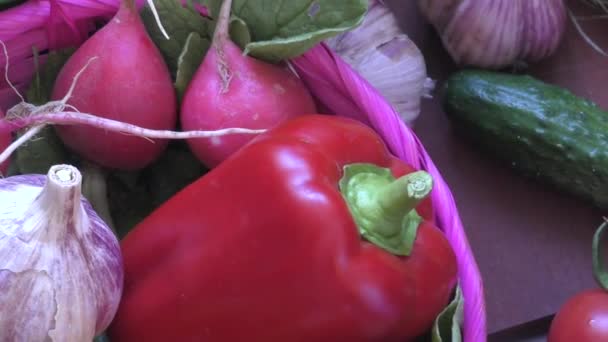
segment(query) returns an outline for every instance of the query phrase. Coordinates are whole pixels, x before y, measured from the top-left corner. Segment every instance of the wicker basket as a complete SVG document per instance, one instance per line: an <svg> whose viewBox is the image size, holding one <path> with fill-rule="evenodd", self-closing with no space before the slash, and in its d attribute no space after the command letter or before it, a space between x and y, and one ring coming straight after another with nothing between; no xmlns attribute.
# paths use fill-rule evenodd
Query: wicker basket
<svg viewBox="0 0 608 342"><path fill-rule="evenodd" d="M380 134L391 151L399 158L417 168L426 170L434 177L435 183L432 198L435 207L437 224L444 232L453 247L458 260L460 285L463 291L464 301L464 320L463 333L465 342L486 342L486 329L484 297L482 279L464 230L452 195L449 188L421 143L411 129L405 125L391 105L376 90L337 55L332 52L326 45L320 44L303 55L291 61L294 67L319 102L332 113L339 113L366 123ZM52 37L46 34L46 28L49 22L58 22L68 20L86 25L90 16L109 18L117 8L119 0L31 0L28 7L20 6L0 13L0 40L7 42L11 56L10 79L17 84L17 88L23 93L34 72L34 65L31 56L31 46L23 46L19 40L25 36L35 37L39 51L54 46L61 45L61 37ZM8 108L18 101L18 97L4 84L0 82L0 108ZM4 72L4 55L0 53L0 71ZM70 19L63 17L66 13L70 13ZM142 4L144 0L137 0L138 4Z"/></svg>

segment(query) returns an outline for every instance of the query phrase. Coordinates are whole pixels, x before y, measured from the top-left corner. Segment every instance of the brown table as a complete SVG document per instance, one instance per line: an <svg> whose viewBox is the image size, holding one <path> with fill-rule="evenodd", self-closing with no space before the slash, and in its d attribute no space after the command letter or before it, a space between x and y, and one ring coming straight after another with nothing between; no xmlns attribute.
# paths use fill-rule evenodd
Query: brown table
<svg viewBox="0 0 608 342"><path fill-rule="evenodd" d="M595 286L591 272L590 247L592 234L602 219L602 213L588 204L518 176L508 168L480 153L453 133L437 99L424 101L422 114L414 128L453 191L466 229L484 279L487 305L488 333L502 332L489 337L494 341L542 341L551 316L568 297L583 289ZM548 82L558 84L608 109L608 58L597 53L582 40L573 25L569 24L566 36L555 56L536 65L530 65L529 73ZM425 56L430 76L441 86L445 78L455 67L431 27L420 17L414 1L386 0L401 20L403 29L417 44ZM608 19L583 22L583 26L599 45L608 49ZM588 13L587 8L572 0L569 5L576 14ZM508 332L503 330L521 326Z"/></svg>

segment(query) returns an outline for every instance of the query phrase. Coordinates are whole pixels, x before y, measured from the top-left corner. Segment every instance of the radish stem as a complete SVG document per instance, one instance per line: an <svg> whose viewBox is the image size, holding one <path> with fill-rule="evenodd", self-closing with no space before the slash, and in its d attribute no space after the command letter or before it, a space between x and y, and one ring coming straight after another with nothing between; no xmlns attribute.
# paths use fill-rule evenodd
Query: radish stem
<svg viewBox="0 0 608 342"><path fill-rule="evenodd" d="M232 73L225 54L224 46L229 39L229 28L232 0L224 0L219 13L218 19L213 38L214 45L218 56L218 71L222 84L220 93L226 93L228 90L230 82L232 78Z"/></svg>

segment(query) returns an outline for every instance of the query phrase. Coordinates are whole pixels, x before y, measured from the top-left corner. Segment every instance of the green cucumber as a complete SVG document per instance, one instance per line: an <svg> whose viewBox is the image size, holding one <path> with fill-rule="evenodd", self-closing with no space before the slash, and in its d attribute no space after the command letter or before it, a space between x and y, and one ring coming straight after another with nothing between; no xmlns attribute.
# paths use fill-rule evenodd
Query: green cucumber
<svg viewBox="0 0 608 342"><path fill-rule="evenodd" d="M442 105L455 129L473 141L478 147L507 162L523 175L552 186L569 194L583 198L603 209L608 208L608 113L589 100L577 96L565 89L548 84L529 76L478 70L463 70L452 75L446 82Z"/></svg>

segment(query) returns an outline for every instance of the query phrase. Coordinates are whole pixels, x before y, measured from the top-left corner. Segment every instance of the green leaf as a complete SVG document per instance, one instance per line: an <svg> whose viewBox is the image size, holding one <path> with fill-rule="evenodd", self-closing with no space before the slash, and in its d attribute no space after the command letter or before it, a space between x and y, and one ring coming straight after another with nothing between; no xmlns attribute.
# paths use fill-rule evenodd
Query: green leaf
<svg viewBox="0 0 608 342"><path fill-rule="evenodd" d="M148 32L153 41L159 49L165 60L173 77L177 74L179 60L189 35L193 32L197 33L201 38L210 38L209 30L210 20L200 15L194 8L187 6L182 6L179 0L155 0L154 2L161 21L170 38L169 41L164 37L157 25L149 6L145 6L141 13L141 17Z"/></svg>
<svg viewBox="0 0 608 342"><path fill-rule="evenodd" d="M174 142L173 146L167 150L160 159L144 171L143 176L148 187L148 191L154 207L159 206L186 186L193 182L208 171L193 154L187 148L181 149L178 142Z"/></svg>
<svg viewBox="0 0 608 342"><path fill-rule="evenodd" d="M267 61L274 62L299 56L311 48L319 42L360 25L367 10L368 0L234 0L232 14L244 20L251 34L252 40L245 48L245 53ZM216 18L222 0L208 0L207 4L212 15Z"/></svg>
<svg viewBox="0 0 608 342"><path fill-rule="evenodd" d="M219 14L221 5L223 0L199 0L198 2L207 7L209 14L212 18L217 18ZM233 5L234 7L234 2Z"/></svg>
<svg viewBox="0 0 608 342"><path fill-rule="evenodd" d="M245 21L235 16L231 17L229 32L231 38L237 45L243 49L251 42L251 35L248 27Z"/></svg>
<svg viewBox="0 0 608 342"><path fill-rule="evenodd" d="M202 61L210 45L209 39L202 38L197 32L191 32L188 36L182 51L178 58L177 68L175 80L175 87L177 91L178 98L180 102L189 83Z"/></svg>
<svg viewBox="0 0 608 342"><path fill-rule="evenodd" d="M115 172L107 176L107 192L110 212L113 220L116 232L120 238L123 238L131 229L145 218L154 209L145 183L138 178L139 172L134 172L130 173L124 172ZM139 180L133 184L129 182L135 179Z"/></svg>
<svg viewBox="0 0 608 342"><path fill-rule="evenodd" d="M49 52L45 64L41 70L38 64L38 52L34 47L34 56L35 66L37 71L26 93L27 102L37 105L42 105L50 100L53 86L56 78L61 69L76 49L72 48Z"/></svg>
<svg viewBox="0 0 608 342"><path fill-rule="evenodd" d="M11 8L26 2L28 0L0 0L0 10L5 10Z"/></svg>
<svg viewBox="0 0 608 342"><path fill-rule="evenodd" d="M458 286L453 300L438 316L435 321L432 331L432 342L462 342L462 337L460 327L463 321L463 310L464 300L460 286Z"/></svg>
<svg viewBox="0 0 608 342"><path fill-rule="evenodd" d="M18 168L20 174L46 174L52 165L67 163L71 156L70 155L52 126L47 126L33 138L19 148L15 153L14 161Z"/></svg>
<svg viewBox="0 0 608 342"><path fill-rule="evenodd" d="M110 211L118 236L122 238L136 225L153 212L159 206L179 191L203 175L207 170L192 154L184 142L171 142L165 153L159 159L143 170L135 172L115 171L107 177L107 187Z"/></svg>

